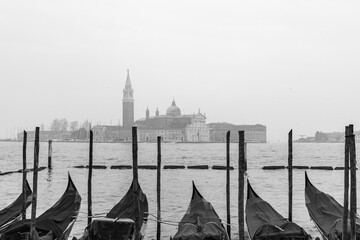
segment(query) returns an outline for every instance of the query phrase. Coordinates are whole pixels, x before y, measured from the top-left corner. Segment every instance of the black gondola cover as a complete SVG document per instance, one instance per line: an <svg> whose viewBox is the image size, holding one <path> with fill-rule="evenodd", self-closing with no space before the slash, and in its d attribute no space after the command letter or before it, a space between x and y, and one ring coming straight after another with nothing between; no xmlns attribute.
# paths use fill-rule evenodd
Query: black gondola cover
<svg viewBox="0 0 360 240"><path fill-rule="evenodd" d="M19 197L12 203L5 208L0 211L0 227L3 227L3 225L8 223L16 218L21 215L21 213L23 205L23 193L21 193ZM31 203L32 191L30 187L28 182L26 180L26 191L25 193L27 198L26 199L26 209Z"/></svg>
<svg viewBox="0 0 360 240"><path fill-rule="evenodd" d="M108 218L112 218L116 219L123 218L129 218L135 221L135 201L134 203L135 195L133 189L134 185L134 181L133 181L129 189L125 195L120 201L119 203L114 206L106 216ZM138 196L140 211L139 215L139 219L143 219L143 221L147 221L148 215L148 203L146 195L143 192L138 182L136 182L139 192ZM138 226L140 229L141 227L142 223L140 222Z"/></svg>
<svg viewBox="0 0 360 240"><path fill-rule="evenodd" d="M303 228L294 223L289 221L278 213L271 205L259 197L253 189L248 180L248 189L246 207L246 219L248 231L251 239L270 239L275 240L284 239L306 239L310 237Z"/></svg>
<svg viewBox="0 0 360 240"><path fill-rule="evenodd" d="M135 224L135 204L134 181L133 181L129 189L125 195L120 201L119 203L114 206L106 216L105 218L96 219L92 221L91 225L89 227L89 240L105 240L116 239L120 240L124 239L129 239L133 236ZM139 219L143 219L138 224L138 228L141 229L140 234L141 240L144 236L144 234L148 216L148 203L146 195L143 192L138 182L136 182L139 191L138 194L139 206L140 210L139 215Z"/></svg>
<svg viewBox="0 0 360 240"><path fill-rule="evenodd" d="M199 192L193 181L193 191L192 198L186 213L182 219L179 224L178 231L173 238L175 240L195 240L199 239L224 240L228 240L229 238L225 229L221 222L219 217L212 206L210 202L206 201Z"/></svg>
<svg viewBox="0 0 360 240"><path fill-rule="evenodd" d="M73 224L77 217L81 202L81 197L78 192L69 174L68 179L68 185L66 190L59 200L50 208L38 217L36 219L36 229L40 236L44 235L51 231L53 232L54 238L62 239L66 240L71 230ZM5 231L6 234L17 233L22 233L29 232L30 228L31 220L27 219L15 223Z"/></svg>
<svg viewBox="0 0 360 240"><path fill-rule="evenodd" d="M331 196L317 189L310 181L306 172L305 174L305 200L308 211L311 218L314 222L322 235L328 239L342 239L342 229L343 207ZM357 216L356 223L356 239L360 239L360 222ZM348 227L350 227L350 223L348 221ZM348 229L348 235L350 230Z"/></svg>

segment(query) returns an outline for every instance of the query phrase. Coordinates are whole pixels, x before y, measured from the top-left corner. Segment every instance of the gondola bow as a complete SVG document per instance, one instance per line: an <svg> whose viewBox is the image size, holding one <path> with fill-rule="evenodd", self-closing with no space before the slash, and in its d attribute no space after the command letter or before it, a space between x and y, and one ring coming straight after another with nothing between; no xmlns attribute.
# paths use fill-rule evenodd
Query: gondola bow
<svg viewBox="0 0 360 240"><path fill-rule="evenodd" d="M342 227L343 210L343 206L338 203L333 197L317 189L310 181L306 172L305 174L305 196L306 206L308 210L310 217L313 221L320 232L325 239L342 239L343 230ZM356 239L360 239L360 222L358 217L356 220ZM350 230L348 227L348 236L350 234ZM347 223L350 228L350 222Z"/></svg>
<svg viewBox="0 0 360 240"><path fill-rule="evenodd" d="M24 202L24 193L21 193L17 199L12 203L5 208L0 211L0 227L1 231L4 229L20 216L23 208ZM32 191L30 187L28 182L26 180L26 187L25 185L26 191L25 190L26 198L26 202L25 206L26 208L30 206L31 204Z"/></svg>
<svg viewBox="0 0 360 240"><path fill-rule="evenodd" d="M193 191L192 198L186 213L182 219L179 224L178 231L173 238L175 240L196 240L200 239L223 240L228 240L229 238L225 229L219 217L212 206L210 202L206 201L199 192L193 182Z"/></svg>
<svg viewBox="0 0 360 240"><path fill-rule="evenodd" d="M36 229L40 237L41 236L46 235L51 231L54 239L65 240L67 239L69 235L73 225L77 218L81 202L81 197L76 188L69 174L68 179L68 184L67 188L64 193L58 201L50 208L38 217L36 219ZM26 219L15 223L8 228L4 233L8 236L12 234L18 234L22 236L30 231L31 219Z"/></svg>
<svg viewBox="0 0 360 240"><path fill-rule="evenodd" d="M246 207L246 219L248 231L251 239L270 239L275 240L284 239L306 239L310 238L303 228L294 223L289 221L281 215L268 203L259 197L253 189L248 180L248 189Z"/></svg>
<svg viewBox="0 0 360 240"><path fill-rule="evenodd" d="M137 226L140 231L140 239L144 238L147 223L148 215L148 203L146 195L143 192L138 182L133 181L129 189L125 195L120 201L119 203L114 206L106 216L105 218L101 218L93 220L88 228L89 228L89 234L88 239L93 240L111 240L109 239L124 240L131 239L134 237L135 225L135 220L136 208L135 204L138 204L139 210L139 221ZM138 194L138 203L134 202L135 197L134 184L137 184Z"/></svg>

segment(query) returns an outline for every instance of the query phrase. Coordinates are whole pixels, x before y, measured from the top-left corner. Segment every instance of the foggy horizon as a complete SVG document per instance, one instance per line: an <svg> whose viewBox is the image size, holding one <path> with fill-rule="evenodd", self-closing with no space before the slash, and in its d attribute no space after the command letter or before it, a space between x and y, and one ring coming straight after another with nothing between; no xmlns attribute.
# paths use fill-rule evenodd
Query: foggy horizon
<svg viewBox="0 0 360 240"><path fill-rule="evenodd" d="M354 131L360 129L360 114L357 110L357 91L359 71L360 34L356 31L360 25L359 2L338 2L321 0L316 2L259 1L251 2L230 1L225 4L213 1L185 2L154 1L150 2L96 2L92 1L66 2L10 2L0 2L0 46L1 84L0 105L3 113L0 122L0 138L9 138L24 130L32 131L43 123L47 129L54 118L65 118L69 121L77 121L117 125L119 120L122 126L122 97L128 68L134 92L135 104L135 120L145 117L147 106L152 117L158 107L160 114L165 114L173 99L183 114L206 113L206 123L226 122L238 125L247 124L261 124L267 126L267 138L269 142L286 141L288 132L293 129L295 140L301 135L314 136L316 131L329 132L343 132L346 124L354 124Z"/></svg>

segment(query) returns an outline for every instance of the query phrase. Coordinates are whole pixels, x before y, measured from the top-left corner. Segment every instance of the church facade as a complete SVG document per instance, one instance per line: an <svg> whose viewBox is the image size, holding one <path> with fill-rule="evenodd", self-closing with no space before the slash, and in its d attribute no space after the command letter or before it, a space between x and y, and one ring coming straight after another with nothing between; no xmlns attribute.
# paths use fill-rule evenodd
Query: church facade
<svg viewBox="0 0 360 240"><path fill-rule="evenodd" d="M155 142L157 140L157 136L161 136L164 142L210 142L210 135L209 128L206 124L206 116L199 111L197 114L190 114L182 115L180 108L176 104L174 99L172 103L168 108L165 115L160 115L158 108L156 111L155 116L150 116L148 108L146 111L146 117L138 120L135 123L139 130L139 141Z"/></svg>

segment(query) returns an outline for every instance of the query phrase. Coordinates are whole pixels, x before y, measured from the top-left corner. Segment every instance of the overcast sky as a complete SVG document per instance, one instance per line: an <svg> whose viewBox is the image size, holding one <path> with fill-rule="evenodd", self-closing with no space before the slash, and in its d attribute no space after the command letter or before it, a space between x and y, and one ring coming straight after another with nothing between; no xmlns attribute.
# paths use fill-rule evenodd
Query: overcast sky
<svg viewBox="0 0 360 240"><path fill-rule="evenodd" d="M252 1L87 1L0 1L0 73L1 83L0 106L0 138L12 137L16 131L29 130L44 123L47 128L55 117L82 122L87 119L93 123L116 124L122 119L122 93L126 78L126 70L129 69L135 97L135 119L144 117L146 108L154 115L156 108L163 114L174 98L182 113L189 114L200 110L207 115L207 122L230 122L236 124L262 124L267 126L267 133L269 141L286 141L288 130L293 129L295 139L301 135L313 136L316 131L343 131L346 124L353 123L356 130L360 128L359 82L360 70L360 3L356 1Z"/></svg>

